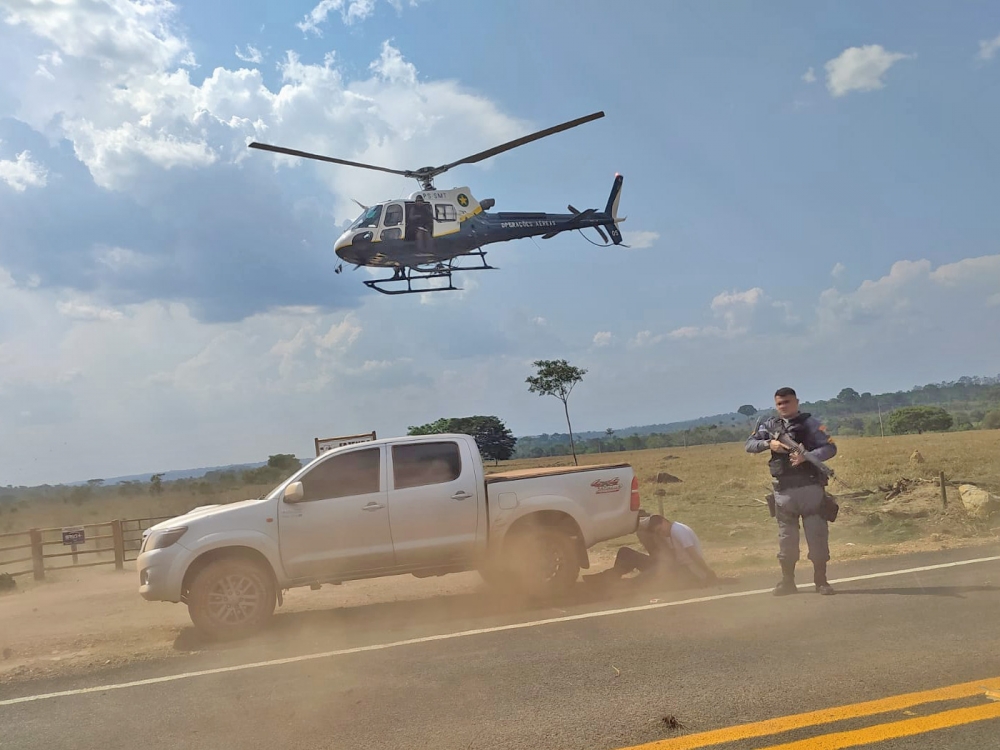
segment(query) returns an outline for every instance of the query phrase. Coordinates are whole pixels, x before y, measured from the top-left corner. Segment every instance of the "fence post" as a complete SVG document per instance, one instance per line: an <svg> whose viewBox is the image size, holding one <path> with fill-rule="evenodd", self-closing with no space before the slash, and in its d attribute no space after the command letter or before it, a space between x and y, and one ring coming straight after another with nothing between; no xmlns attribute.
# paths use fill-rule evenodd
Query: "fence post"
<svg viewBox="0 0 1000 750"><path fill-rule="evenodd" d="M78 549L76 544L72 544L71 546L72 558L72 562L75 566L78 562Z"/></svg>
<svg viewBox="0 0 1000 750"><path fill-rule="evenodd" d="M115 560L115 566L116 570L123 570L124 566L124 544L122 524L121 519L114 519L112 523L113 540Z"/></svg>
<svg viewBox="0 0 1000 750"><path fill-rule="evenodd" d="M44 560L41 533L39 529L35 528L29 530L33 568L34 580L39 581L44 580Z"/></svg>
<svg viewBox="0 0 1000 750"><path fill-rule="evenodd" d="M945 476L943 471L939 472L940 488L941 497L943 508L947 508L947 497L945 480Z"/></svg>

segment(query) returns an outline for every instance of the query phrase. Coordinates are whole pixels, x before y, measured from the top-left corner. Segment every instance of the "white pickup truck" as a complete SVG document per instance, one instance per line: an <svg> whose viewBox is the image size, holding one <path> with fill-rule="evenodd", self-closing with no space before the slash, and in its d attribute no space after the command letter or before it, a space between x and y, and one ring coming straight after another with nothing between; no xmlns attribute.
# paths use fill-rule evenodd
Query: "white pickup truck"
<svg viewBox="0 0 1000 750"><path fill-rule="evenodd" d="M639 484L630 464L550 468L486 474L475 439L462 433L386 439L340 447L316 458L264 496L254 500L203 507L155 525L145 532L137 562L141 596L150 601L185 602L195 627L214 638L238 637L261 627L281 602L284 589L407 573L424 577L477 569L489 584L514 588L535 599L566 591L589 564L588 549L597 543L632 533L638 528Z"/></svg>

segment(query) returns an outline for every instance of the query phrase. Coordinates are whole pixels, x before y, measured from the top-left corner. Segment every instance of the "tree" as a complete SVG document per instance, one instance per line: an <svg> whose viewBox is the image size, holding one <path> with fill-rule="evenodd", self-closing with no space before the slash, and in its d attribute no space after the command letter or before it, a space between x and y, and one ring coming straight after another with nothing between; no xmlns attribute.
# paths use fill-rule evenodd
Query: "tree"
<svg viewBox="0 0 1000 750"><path fill-rule="evenodd" d="M994 410L985 414L980 425L984 429L1000 429L1000 410Z"/></svg>
<svg viewBox="0 0 1000 750"><path fill-rule="evenodd" d="M506 426L497 416L477 416L454 418L442 418L425 425L408 428L408 435L424 435L450 433L465 434L473 437L483 458L491 460L498 464L500 460L507 460L513 456L517 440Z"/></svg>
<svg viewBox="0 0 1000 750"><path fill-rule="evenodd" d="M920 434L924 431L944 431L950 429L953 423L953 417L947 411L940 407L924 406L910 406L894 410L888 417L888 424L890 431L894 434L916 433Z"/></svg>
<svg viewBox="0 0 1000 750"><path fill-rule="evenodd" d="M574 460L574 464L578 464L570 419L568 411L568 398L575 385L582 380L587 371L568 364L565 359L558 360L538 360L533 363L537 370L536 375L528 377L526 381L529 386L529 392L533 392L542 396L549 395L556 397L563 403L570 439L570 445Z"/></svg>
<svg viewBox="0 0 1000 750"><path fill-rule="evenodd" d="M150 481L150 493L155 495L162 494L162 480L163 474L159 473L151 476Z"/></svg>
<svg viewBox="0 0 1000 750"><path fill-rule="evenodd" d="M409 435L420 435L441 434L451 432L451 425L455 420L452 418L441 418L434 422L419 426L409 426L407 433Z"/></svg>
<svg viewBox="0 0 1000 750"><path fill-rule="evenodd" d="M267 464L268 467L284 472L290 475L301 468L301 461L293 454L277 454L270 455Z"/></svg>
<svg viewBox="0 0 1000 750"><path fill-rule="evenodd" d="M748 424L752 423L753 418L759 411L753 406L749 404L739 406L738 413L746 417L748 422Z"/></svg>
<svg viewBox="0 0 1000 750"><path fill-rule="evenodd" d="M854 404L861 400L861 396L857 391L852 388L845 388L841 390L836 398L837 401L847 404Z"/></svg>

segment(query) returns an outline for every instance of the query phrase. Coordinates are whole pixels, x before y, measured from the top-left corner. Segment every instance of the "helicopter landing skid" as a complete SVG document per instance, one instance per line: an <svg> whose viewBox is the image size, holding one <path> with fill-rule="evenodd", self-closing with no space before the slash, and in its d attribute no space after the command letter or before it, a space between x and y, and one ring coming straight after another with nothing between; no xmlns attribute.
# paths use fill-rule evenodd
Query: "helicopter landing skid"
<svg viewBox="0 0 1000 750"><path fill-rule="evenodd" d="M482 265L461 266L456 264L456 259L434 264L424 264L411 267L399 268L394 276L380 279L364 280L363 283L370 288L387 295L418 294L443 291L461 291L460 287L454 286L452 274L456 272L483 270L497 270L486 262L485 252L480 250L467 255L479 257ZM445 279L448 286L434 286L431 282L436 279ZM418 286L414 288L414 282L418 282Z"/></svg>

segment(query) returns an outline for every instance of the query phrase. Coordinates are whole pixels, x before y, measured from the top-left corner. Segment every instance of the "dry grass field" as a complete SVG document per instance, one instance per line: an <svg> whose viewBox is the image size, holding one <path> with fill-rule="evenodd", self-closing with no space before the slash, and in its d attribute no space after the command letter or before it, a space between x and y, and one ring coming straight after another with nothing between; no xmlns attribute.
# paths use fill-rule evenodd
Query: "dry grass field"
<svg viewBox="0 0 1000 750"><path fill-rule="evenodd" d="M828 490L838 498L842 512L831 528L831 545L836 558L879 556L897 552L973 544L1000 536L1000 516L978 522L967 517L956 486L968 482L1000 495L1000 430L976 431L872 438L858 437L835 438L839 453L829 464L848 487L833 481ZM748 455L741 444L727 444L582 456L579 462L588 464L622 460L631 464L638 474L643 508L656 513L662 500L665 516L689 524L704 542L711 562L721 571L740 571L775 565L776 525L763 502L770 488L766 454ZM511 462L507 468L525 468L533 465L572 464L571 458ZM887 502L881 490L902 480L913 480L913 484ZM942 507L937 479L941 470L946 474L948 507ZM681 481L656 481L665 472ZM610 545L635 544L635 539L622 539ZM924 458L922 463L910 459L916 450Z"/></svg>
<svg viewBox="0 0 1000 750"><path fill-rule="evenodd" d="M851 490L834 483L828 489L840 498L841 515L832 528L831 541L839 557L892 553L920 543L933 548L963 544L997 536L1000 518L974 522L966 516L958 495L958 483L973 483L1000 495L1000 430L975 431L875 438L849 437L835 439L840 453L829 463ZM773 563L776 527L762 500L770 488L765 455L748 455L739 443L580 456L581 463L629 462L639 475L643 507L656 513L661 501L666 515L694 527L720 570L749 568ZM77 505L60 501L20 501L0 514L0 532L25 530L32 527L56 527L126 518L177 515L199 505L231 502L261 495L269 486L245 486L209 494L175 489L170 484L156 497L143 490L120 496L115 488L105 488L101 496ZM884 491L878 490L903 480L936 480L940 471L945 471L950 502L947 510L941 507L938 487L928 484L911 487L887 504ZM572 464L571 457L506 462L487 471ZM614 547L636 541L629 537L605 546ZM665 472L679 481L656 481ZM923 456L922 464L910 459L915 450ZM855 498L854 493L866 490L873 494Z"/></svg>

